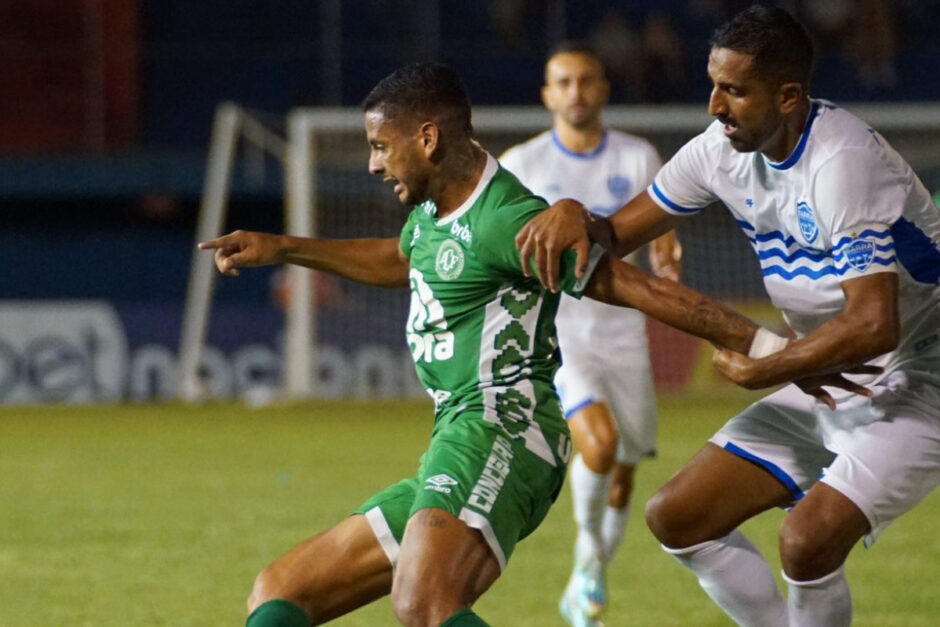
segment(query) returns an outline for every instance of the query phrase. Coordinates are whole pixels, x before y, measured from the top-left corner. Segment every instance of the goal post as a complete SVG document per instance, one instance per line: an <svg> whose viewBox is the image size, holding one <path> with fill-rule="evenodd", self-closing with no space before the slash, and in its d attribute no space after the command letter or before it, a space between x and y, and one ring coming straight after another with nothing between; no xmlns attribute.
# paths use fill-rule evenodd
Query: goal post
<svg viewBox="0 0 940 627"><path fill-rule="evenodd" d="M240 111L236 105L226 102L217 107L211 134L209 151L195 238L196 242L214 238L220 234L224 224L232 166L234 161L239 130ZM202 391L198 376L198 368L206 333L215 279L215 273L211 260L194 247L192 256L180 338L178 373L178 394L181 400L192 402L201 399Z"/></svg>
<svg viewBox="0 0 940 627"><path fill-rule="evenodd" d="M209 319L216 274L212 257L196 248L194 244L221 236L228 207L232 174L238 151L239 140L244 139L254 150L269 154L284 162L286 145L284 140L243 108L232 102L222 102L217 106L213 121L205 175L196 229L180 335L177 375L177 395L180 400L191 402L203 400L206 395L200 380L199 371Z"/></svg>

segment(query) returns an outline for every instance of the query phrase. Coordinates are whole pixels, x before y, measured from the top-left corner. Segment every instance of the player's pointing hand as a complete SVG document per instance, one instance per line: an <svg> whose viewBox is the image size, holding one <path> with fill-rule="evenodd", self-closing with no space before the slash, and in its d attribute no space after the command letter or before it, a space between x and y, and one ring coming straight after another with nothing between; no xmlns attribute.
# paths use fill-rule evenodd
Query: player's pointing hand
<svg viewBox="0 0 940 627"><path fill-rule="evenodd" d="M238 230L219 238L199 243L198 248L204 250L215 250L214 260L219 272L227 276L239 276L238 267L254 267L282 263L284 254L281 236Z"/></svg>

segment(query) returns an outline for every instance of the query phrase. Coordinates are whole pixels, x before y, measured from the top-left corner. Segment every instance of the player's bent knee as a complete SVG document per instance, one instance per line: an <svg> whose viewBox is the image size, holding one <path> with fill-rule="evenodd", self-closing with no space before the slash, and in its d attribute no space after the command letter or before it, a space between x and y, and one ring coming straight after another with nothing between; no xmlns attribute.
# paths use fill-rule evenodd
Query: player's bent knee
<svg viewBox="0 0 940 627"><path fill-rule="evenodd" d="M618 439L616 435L603 431L592 434L577 444L586 466L596 473L605 474L615 466Z"/></svg>
<svg viewBox="0 0 940 627"><path fill-rule="evenodd" d="M454 590L443 591L434 588L430 582L422 581L405 581L397 578L391 590L391 606L396 619L403 625L411 627L427 627L439 625L456 612L467 607L467 601L454 594Z"/></svg>
<svg viewBox="0 0 940 627"><path fill-rule="evenodd" d="M589 469L598 474L607 474L613 465L614 456L610 453L609 455L602 451L593 451L587 448L581 450L585 464Z"/></svg>
<svg viewBox="0 0 940 627"><path fill-rule="evenodd" d="M653 534L660 542L669 546L673 546L671 542L666 542L665 538L668 534L668 521L665 512L668 505L666 497L661 490L653 494L647 501L645 505L644 515L648 527Z"/></svg>
<svg viewBox="0 0 940 627"><path fill-rule="evenodd" d="M419 590L415 590L413 586L393 587L391 598L391 603L394 615L401 624L410 627L422 627L439 624L447 617L440 618L436 616L442 612L436 612L428 595L424 594ZM442 613L449 615L452 611L446 610Z"/></svg>
<svg viewBox="0 0 940 627"><path fill-rule="evenodd" d="M259 572L256 576L250 593L247 602L248 613L250 614L262 604L267 601L277 597L273 591L276 586L274 584L275 577L271 565Z"/></svg>
<svg viewBox="0 0 940 627"><path fill-rule="evenodd" d="M680 500L674 498L668 489L659 489L647 502L645 508L645 519L650 530L660 543L671 548L684 548L698 543L708 539L700 536L696 519Z"/></svg>
<svg viewBox="0 0 940 627"><path fill-rule="evenodd" d="M309 614L314 615L316 609L311 602L310 596L290 583L290 578L285 576L279 569L276 562L262 569L255 579L247 603L247 607L249 615L266 602L277 599L289 601L300 607Z"/></svg>
<svg viewBox="0 0 940 627"><path fill-rule="evenodd" d="M617 447L619 442L619 434L611 416L597 403L575 414L569 423L574 441L587 467L596 473L605 474L612 470L616 462Z"/></svg>
<svg viewBox="0 0 940 627"><path fill-rule="evenodd" d="M400 593L398 590L393 588L391 596L391 604L393 612L398 622L404 625L418 625L418 621L422 614L419 602L413 595Z"/></svg>
<svg viewBox="0 0 940 627"><path fill-rule="evenodd" d="M798 581L814 580L826 575L835 570L843 563L846 556L825 539L825 534L791 523L785 518L779 532L779 548L783 570L791 578Z"/></svg>

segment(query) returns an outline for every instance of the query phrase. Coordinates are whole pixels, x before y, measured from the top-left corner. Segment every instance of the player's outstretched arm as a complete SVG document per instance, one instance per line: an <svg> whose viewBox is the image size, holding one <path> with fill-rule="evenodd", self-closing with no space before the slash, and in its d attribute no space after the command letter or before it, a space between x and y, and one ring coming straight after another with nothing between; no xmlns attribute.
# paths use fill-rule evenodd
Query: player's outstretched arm
<svg viewBox="0 0 940 627"><path fill-rule="evenodd" d="M600 260L594 270L584 292L587 296L610 304L635 308L668 325L707 340L719 347L747 355L759 327L755 322L691 289L668 279L655 277L636 267L613 258L608 254Z"/></svg>
<svg viewBox="0 0 940 627"><path fill-rule="evenodd" d="M643 191L615 213L608 218L614 241L614 252L619 258L645 244L649 243L673 230L682 219L665 211L650 197L647 191ZM678 241L666 237L661 244L665 250L668 244L669 254L673 255L672 245Z"/></svg>
<svg viewBox="0 0 940 627"><path fill-rule="evenodd" d="M895 348L899 339L900 325L897 303L898 279L895 273L885 272L847 280L841 284L846 302L843 311L803 338L788 343L784 349L756 360L720 351L715 356L714 363L723 374L740 385L754 390L784 382L804 379L816 383L814 387L829 385L864 394L860 386L850 387L833 383L840 373L875 373L880 369L860 365Z"/></svg>
<svg viewBox="0 0 940 627"><path fill-rule="evenodd" d="M245 268L286 263L299 265L370 285L385 287L402 287L408 285L408 262L400 252L397 238L333 240L304 238L238 230L225 236L197 244L199 248L205 250L215 250L214 259L219 272L228 276L238 276L240 268Z"/></svg>

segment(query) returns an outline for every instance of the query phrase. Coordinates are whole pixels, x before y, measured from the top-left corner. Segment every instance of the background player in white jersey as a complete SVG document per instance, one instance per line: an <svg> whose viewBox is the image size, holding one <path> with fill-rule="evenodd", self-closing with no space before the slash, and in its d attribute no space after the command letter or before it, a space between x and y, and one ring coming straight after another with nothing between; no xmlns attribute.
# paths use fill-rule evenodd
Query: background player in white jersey
<svg viewBox="0 0 940 627"><path fill-rule="evenodd" d="M574 570L561 601L561 613L571 625L595 625L607 604L605 571L624 535L636 466L643 457L656 455L656 409L644 315L636 310L618 308L590 299L578 300L563 294L555 321L563 360L555 381L577 452L571 464L571 487L578 530ZM608 216L649 185L662 163L656 149L645 139L603 127L602 114L611 92L600 59L586 43L567 40L554 47L546 60L542 102L553 115L552 129L508 150L499 160L531 190L552 203L564 198L576 198L595 214ZM673 231L650 244L650 264L656 275L678 280L680 249ZM625 258L630 263L639 262L639 251Z"/></svg>
<svg viewBox="0 0 940 627"><path fill-rule="evenodd" d="M756 6L737 15L713 34L708 70L713 84L708 111L718 119L667 163L647 192L601 225L623 251L673 226L676 220L719 199L735 217L759 257L767 291L798 338L790 342L763 331L747 356L718 350L714 363L731 379L751 389L797 380L733 417L647 504L647 522L666 550L695 573L707 594L740 625L840 626L851 624L851 599L843 565L851 549L863 538L869 546L887 525L926 497L940 481L940 213L910 167L874 129L842 109L808 96L813 47L803 27L784 10ZM539 268L547 269L554 252L574 243L585 246L584 227L574 202L546 212L519 234L525 258L535 249ZM791 508L779 531L779 547L789 599L783 600L765 560L737 528L745 519L775 506ZM865 373L849 382L839 371Z"/></svg>
<svg viewBox="0 0 940 627"><path fill-rule="evenodd" d="M500 575L516 543L535 530L561 489L570 452L567 430L552 381L559 362L553 321L559 297L524 275L513 239L523 224L547 206L490 156L473 137L468 96L454 70L437 64L414 64L392 73L371 91L364 104L370 173L392 184L400 202L414 206L399 238L320 240L239 231L199 245L214 250L217 268L226 275L238 275L238 268L290 262L378 286L412 288L406 335L421 381L435 400L433 437L415 475L380 492L342 522L298 545L258 574L249 602L248 627L303 626L325 622L390 593L397 620L407 625L462 627L486 625L469 607ZM640 309L664 321L734 350L747 351L758 330L752 322L671 281L660 279L594 250L590 279L575 282L573 253L565 262L565 290Z"/></svg>

